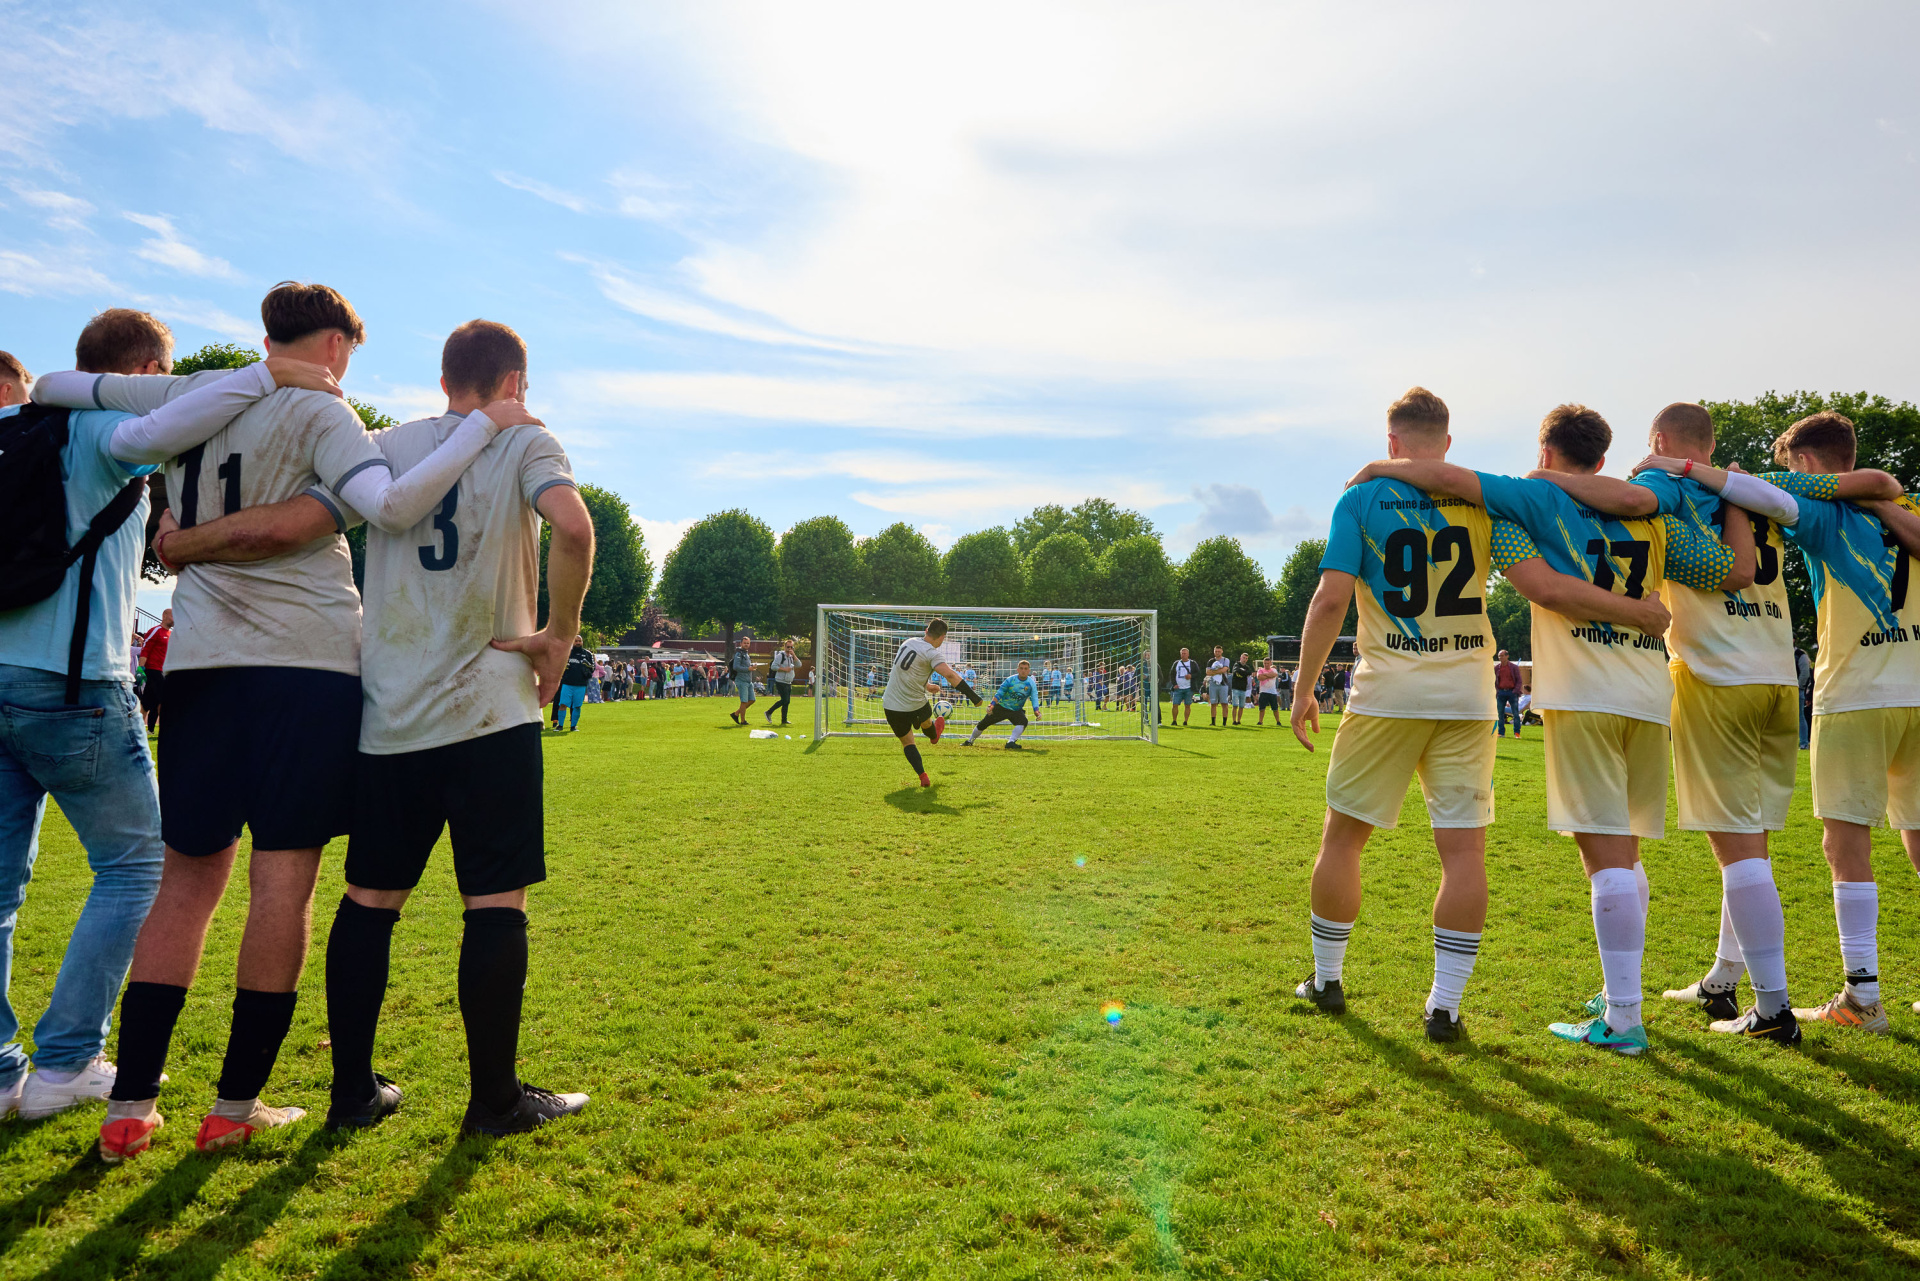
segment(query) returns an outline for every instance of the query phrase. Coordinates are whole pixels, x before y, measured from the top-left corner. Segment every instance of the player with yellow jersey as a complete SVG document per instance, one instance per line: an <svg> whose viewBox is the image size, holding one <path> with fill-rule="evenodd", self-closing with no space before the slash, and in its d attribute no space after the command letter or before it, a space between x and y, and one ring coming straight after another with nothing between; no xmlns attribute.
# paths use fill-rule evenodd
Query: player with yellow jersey
<svg viewBox="0 0 1920 1281"><path fill-rule="evenodd" d="M1460 1036L1459 1007L1481 943L1488 900L1484 864L1485 828L1493 821L1493 644L1483 596L1491 552L1491 519L1479 504L1425 492L1399 480L1377 479L1349 487L1336 507L1319 582L1303 630L1299 671L1321 670L1358 586L1360 630L1351 699L1334 741L1327 782L1328 810L1312 883L1310 929L1315 972L1300 984L1295 995L1333 1013L1345 1010L1342 963L1361 900L1360 856L1375 827L1395 828L1411 779L1418 774L1443 869L1434 909L1435 978L1426 1003L1426 1034L1438 1042ZM1438 397L1417 386L1388 409L1388 450L1395 459L1442 460L1450 443L1448 409ZM1638 602L1621 612L1613 596L1537 563L1521 574L1542 597L1615 617L1646 618ZM1317 700L1301 697L1292 710L1292 729L1309 751L1319 727Z"/></svg>
<svg viewBox="0 0 1920 1281"><path fill-rule="evenodd" d="M1361 476L1396 476L1430 491L1482 503L1493 517L1493 564L1533 601L1534 703L1546 725L1549 825L1574 834L1590 882L1592 911L1605 981L1605 1008L1582 1022L1549 1026L1553 1035L1630 1055L1648 1048L1641 1015L1640 975L1649 892L1637 845L1641 837L1663 837L1667 773L1666 738L1671 692L1664 636L1669 620L1656 586L1668 578L1699 587L1719 584L1734 561L1726 547L1671 515L1624 521L1590 509L1547 479L1501 477L1431 462L1370 464ZM1592 474L1603 466L1612 431L1602 416L1583 405L1561 405L1548 413L1539 431L1541 471ZM1614 606L1608 613L1534 596L1531 582L1542 565L1598 588Z"/></svg>
<svg viewBox="0 0 1920 1281"><path fill-rule="evenodd" d="M1824 825L1823 846L1832 873L1837 930L1847 979L1838 994L1818 1008L1794 1010L1798 1018L1883 1034L1890 1028L1879 992L1877 945L1878 896L1871 863L1871 830L1883 817L1900 835L1910 860L1920 868L1920 603L1909 590L1913 557L1920 544L1920 507L1905 497L1855 504L1810 499L1800 502L1800 518L1784 535L1804 554L1819 615L1811 762L1813 809ZM1771 477L1788 484L1851 470L1857 449L1853 423L1840 414L1824 411L1796 422L1774 442L1775 460L1797 475Z"/></svg>
<svg viewBox="0 0 1920 1281"><path fill-rule="evenodd" d="M1714 964L1701 979L1664 997L1705 1008L1712 1030L1798 1045L1800 1033L1788 994L1783 911L1769 860L1767 832L1783 829L1792 794L1798 755L1798 689L1780 531L1798 521L1797 493L1813 499L1891 497L1899 485L1883 471L1794 478L1794 494L1756 477L1711 466L1716 440L1711 414L1699 404L1675 403L1656 414L1649 436L1653 453L1639 464L1632 483L1596 476L1558 476L1555 481L1589 506L1628 517L1675 511L1698 529L1716 528L1736 558L1736 569L1713 591L1668 580L1663 593L1671 612L1672 748L1680 827L1706 833L1722 877L1720 931ZM1743 973L1751 976L1755 1003L1743 1014L1735 998Z"/></svg>

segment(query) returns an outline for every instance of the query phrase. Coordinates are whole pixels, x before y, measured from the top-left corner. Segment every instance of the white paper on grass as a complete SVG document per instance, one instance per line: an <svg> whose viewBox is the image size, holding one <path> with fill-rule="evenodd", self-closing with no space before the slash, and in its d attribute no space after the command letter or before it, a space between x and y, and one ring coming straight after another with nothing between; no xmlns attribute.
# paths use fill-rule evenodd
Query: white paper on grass
<svg viewBox="0 0 1920 1281"><path fill-rule="evenodd" d="M750 733L749 737L755 739L773 739L779 736L773 731L765 729L752 729Z"/></svg>

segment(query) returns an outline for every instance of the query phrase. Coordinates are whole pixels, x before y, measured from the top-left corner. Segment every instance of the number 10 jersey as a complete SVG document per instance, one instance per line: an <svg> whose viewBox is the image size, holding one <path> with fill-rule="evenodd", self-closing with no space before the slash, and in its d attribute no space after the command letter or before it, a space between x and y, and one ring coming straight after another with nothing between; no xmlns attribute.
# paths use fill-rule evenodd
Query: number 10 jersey
<svg viewBox="0 0 1920 1281"><path fill-rule="evenodd" d="M1485 583L1489 571L1491 522L1486 510L1462 500L1433 497L1399 480L1377 479L1347 489L1336 506L1321 569L1350 573L1358 579L1359 650L1349 706L1353 712L1385 719L1493 720L1493 637L1485 606Z"/></svg>
<svg viewBox="0 0 1920 1281"><path fill-rule="evenodd" d="M479 455L431 515L401 535L368 528L361 672L364 703L359 747L365 754L388 755L425 750L541 720L535 677L526 657L490 648L490 642L535 632L541 520L534 503L552 486L575 484L568 460L558 440L543 427L523 425L503 430ZM410 421L372 436L398 478L423 461L463 422L459 414ZM359 518L335 496L326 496L354 520Z"/></svg>

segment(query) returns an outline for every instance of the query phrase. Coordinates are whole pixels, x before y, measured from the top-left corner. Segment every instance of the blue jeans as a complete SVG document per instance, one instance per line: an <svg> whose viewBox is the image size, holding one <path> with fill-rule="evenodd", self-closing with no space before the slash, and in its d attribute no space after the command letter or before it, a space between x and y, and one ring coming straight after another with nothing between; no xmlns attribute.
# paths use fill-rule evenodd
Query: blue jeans
<svg viewBox="0 0 1920 1281"><path fill-rule="evenodd" d="M1513 721L1515 737L1519 737L1522 726L1522 715L1519 709L1518 702L1520 691L1516 689L1495 689L1497 733L1501 736L1505 736L1506 721L1510 712Z"/></svg>
<svg viewBox="0 0 1920 1281"><path fill-rule="evenodd" d="M50 1071L77 1071L103 1051L115 1001L127 973L138 933L158 890L163 861L158 794L143 718L130 681L84 681L78 706L65 706L62 674L0 664L0 1038L0 1086L10 1085L25 1070L26 1057L15 1039L21 1025L5 993L11 976L15 924L38 851L38 837L48 793L52 794L86 850L94 881L70 938L46 1013L34 1028L35 1064Z"/></svg>

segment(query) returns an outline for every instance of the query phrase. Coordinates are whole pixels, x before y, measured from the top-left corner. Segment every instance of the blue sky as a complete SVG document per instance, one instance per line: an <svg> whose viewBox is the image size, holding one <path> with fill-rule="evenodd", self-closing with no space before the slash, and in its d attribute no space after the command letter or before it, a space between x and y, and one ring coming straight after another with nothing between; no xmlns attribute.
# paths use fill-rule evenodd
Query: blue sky
<svg viewBox="0 0 1920 1281"><path fill-rule="evenodd" d="M70 366L73 335L97 308L139 304L167 317L186 351L212 340L258 341L258 296L280 278L320 279L348 293L370 326L347 387L402 418L437 410L437 350L451 326L478 315L514 324L532 347L532 402L567 445L579 475L625 496L659 554L693 518L742 505L776 528L831 512L865 535L904 518L943 545L962 532L1096 494L1146 510L1179 554L1208 533L1234 533L1273 573L1298 538L1320 532L1344 477L1383 447L1383 406L1416 381L1450 401L1458 461L1524 471L1540 413L1563 399L1600 407L1622 437L1609 470L1631 464L1651 413L1670 400L1809 388L1920 398L1915 360L1918 10L1906 5L1097 4L279 5L60 6L0 3L0 342L37 372Z"/></svg>

